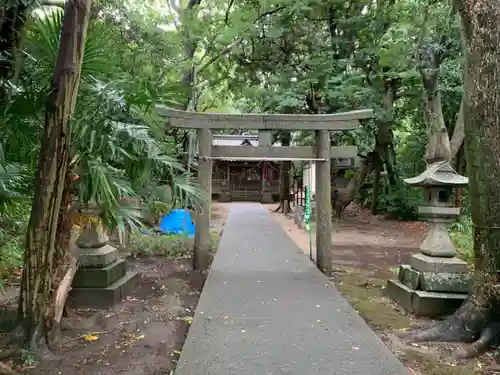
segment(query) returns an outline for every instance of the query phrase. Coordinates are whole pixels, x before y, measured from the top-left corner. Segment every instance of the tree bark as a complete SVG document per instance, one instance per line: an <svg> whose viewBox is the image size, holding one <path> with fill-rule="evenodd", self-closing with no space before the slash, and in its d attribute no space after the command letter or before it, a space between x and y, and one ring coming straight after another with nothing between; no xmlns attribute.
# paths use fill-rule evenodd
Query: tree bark
<svg viewBox="0 0 500 375"><path fill-rule="evenodd" d="M464 128L465 127L464 120L464 99L462 99L454 129L452 137L450 141L450 153L451 151L450 160L452 160L459 155L458 154L463 144L464 139L465 135Z"/></svg>
<svg viewBox="0 0 500 375"><path fill-rule="evenodd" d="M381 162L380 158L377 153L374 159L374 171L372 191L371 206L370 210L372 215L376 215L377 214L379 190L380 179L381 171Z"/></svg>
<svg viewBox="0 0 500 375"><path fill-rule="evenodd" d="M189 24L193 19L193 13L200 4L202 0L189 0L185 9L180 8L175 1L170 0L170 4L180 17L182 25L181 32L183 39L184 55L184 59L189 62L189 66L181 72L181 86L185 93L185 99L182 104L183 110L188 110L196 111L198 95L195 91L197 69L193 61L197 46L197 42L193 37L192 33L189 28ZM173 137L177 143L180 143L184 152L188 153L189 137L190 132L177 128L169 128L166 133Z"/></svg>
<svg viewBox="0 0 500 375"><path fill-rule="evenodd" d="M36 349L35 343L51 343L58 331L66 298L76 269L76 259L68 248L68 241L69 232L66 226L66 214L70 198L70 178L68 170L70 146L69 139L69 120L74 111L78 92L84 48L90 13L91 0L71 0L66 3L59 48L52 80L52 89L47 99L44 131L42 135L40 161L36 178L32 211L28 227L19 305L19 316L24 326L27 340L32 344L32 349Z"/></svg>
<svg viewBox="0 0 500 375"><path fill-rule="evenodd" d="M281 180L280 189L280 204L275 210L275 212L280 212L286 215L292 212L291 203L291 198L290 189L291 191L290 181L291 161L282 161L280 165L280 182ZM282 132L281 137L281 145L284 147L289 147L291 143L291 134L288 132Z"/></svg>
<svg viewBox="0 0 500 375"><path fill-rule="evenodd" d="M396 98L396 93L399 82L395 79L389 78L384 81L384 91L383 102L384 114L382 119L378 121L377 126L376 143L373 151L369 153L363 162L362 166L358 169L346 188L342 191L338 189L332 190L332 201L336 214L337 218L341 218L345 209L356 197L366 178L374 171L376 162L378 162L381 170L385 164L387 171L390 183L396 185L399 179L395 171L395 154L393 145L394 141L394 136L392 128L393 122L394 103ZM379 180L374 179L374 183L379 184Z"/></svg>
<svg viewBox="0 0 500 375"><path fill-rule="evenodd" d="M409 341L451 341L474 342L468 349L455 353L460 357L469 357L478 354L499 338L500 329L500 277L499 273L500 265L500 164L497 159L500 152L500 75L496 66L500 60L500 34L497 29L500 19L500 9L496 0L456 0L461 17L466 43L466 66L464 98L465 148L469 181L472 219L474 227L474 243L475 265L474 283L470 296L461 308L450 318L437 324L422 332L411 332L403 337Z"/></svg>

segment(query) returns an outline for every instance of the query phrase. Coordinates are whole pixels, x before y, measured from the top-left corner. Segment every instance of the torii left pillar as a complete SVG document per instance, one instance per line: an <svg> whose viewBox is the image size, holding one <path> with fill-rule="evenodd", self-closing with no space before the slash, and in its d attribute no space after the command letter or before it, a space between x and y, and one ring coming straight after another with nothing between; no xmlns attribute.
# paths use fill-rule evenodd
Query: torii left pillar
<svg viewBox="0 0 500 375"><path fill-rule="evenodd" d="M211 158L212 138L212 130L203 128L198 130L199 152L199 157L197 174L198 182L200 186L202 197L197 214L195 226L195 236L193 258L193 269L201 271L205 271L209 269L211 254L211 235L210 231L211 215L212 181L212 162Z"/></svg>

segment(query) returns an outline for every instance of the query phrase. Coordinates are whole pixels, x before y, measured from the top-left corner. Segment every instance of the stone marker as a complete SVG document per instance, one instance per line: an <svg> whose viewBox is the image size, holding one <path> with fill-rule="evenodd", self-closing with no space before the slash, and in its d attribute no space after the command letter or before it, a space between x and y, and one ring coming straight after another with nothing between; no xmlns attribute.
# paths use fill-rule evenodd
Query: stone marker
<svg viewBox="0 0 500 375"><path fill-rule="evenodd" d="M448 235L447 224L458 217L461 209L453 207L452 196L452 188L468 185L468 179L460 175L445 161L438 161L428 165L426 170L419 176L404 181L411 186L419 186L425 188L426 205L419 208L419 213L427 218L430 227L429 231L420 248L420 253L413 254L408 265L404 265L400 267L398 280L389 280L386 289L386 294L408 311L420 316L435 316L451 314L460 306L467 296L470 288L470 281L466 262L457 258L455 248Z"/></svg>
<svg viewBox="0 0 500 375"><path fill-rule="evenodd" d="M134 285L135 278L137 274L136 272L127 271L126 261L120 257L119 251L108 243L108 237L100 224L92 221L84 230L76 242L79 252L79 268L75 275L69 297L69 303L74 307L98 308L109 307L119 302L130 292Z"/></svg>
<svg viewBox="0 0 500 375"><path fill-rule="evenodd" d="M296 225L300 228L302 223L304 214L305 214L304 209L302 206L298 206L295 208L294 217L294 221Z"/></svg>

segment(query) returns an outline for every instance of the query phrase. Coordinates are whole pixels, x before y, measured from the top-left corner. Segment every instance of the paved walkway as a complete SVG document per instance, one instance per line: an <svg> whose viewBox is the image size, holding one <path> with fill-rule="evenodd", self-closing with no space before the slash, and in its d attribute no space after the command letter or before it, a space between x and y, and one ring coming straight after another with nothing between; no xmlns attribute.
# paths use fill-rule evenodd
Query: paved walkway
<svg viewBox="0 0 500 375"><path fill-rule="evenodd" d="M223 234L219 248L204 288L175 375L408 375L408 371L383 344L334 287L315 267L264 207L257 204L233 204Z"/></svg>

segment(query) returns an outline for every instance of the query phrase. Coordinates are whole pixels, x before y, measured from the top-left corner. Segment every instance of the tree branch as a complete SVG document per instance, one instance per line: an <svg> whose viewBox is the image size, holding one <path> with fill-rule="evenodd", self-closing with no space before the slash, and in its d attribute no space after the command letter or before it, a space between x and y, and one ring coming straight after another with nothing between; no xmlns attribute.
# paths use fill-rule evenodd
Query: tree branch
<svg viewBox="0 0 500 375"><path fill-rule="evenodd" d="M230 0L230 2L226 11L225 16L225 23L228 27L229 25L229 15L233 5L234 5L234 0Z"/></svg>
<svg viewBox="0 0 500 375"><path fill-rule="evenodd" d="M235 41L221 51L219 53L212 57L205 63L197 69L197 73L201 73L211 65L224 56L230 52L235 45L236 45L237 41ZM252 25L258 21L265 17L273 14L285 9L285 6L279 6L279 7L272 9L266 11L257 16L255 20ZM250 30L247 27L243 32Z"/></svg>

